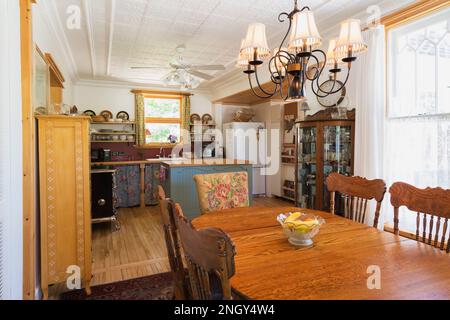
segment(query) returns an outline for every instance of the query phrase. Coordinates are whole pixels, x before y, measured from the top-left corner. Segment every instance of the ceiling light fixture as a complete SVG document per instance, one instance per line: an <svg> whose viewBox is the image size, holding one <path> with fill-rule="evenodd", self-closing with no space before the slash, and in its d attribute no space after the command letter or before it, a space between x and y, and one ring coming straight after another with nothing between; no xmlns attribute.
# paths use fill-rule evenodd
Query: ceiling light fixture
<svg viewBox="0 0 450 320"><path fill-rule="evenodd" d="M252 23L248 28L246 36L242 41L237 63L237 67L241 67L248 76L250 87L255 95L261 98L273 98L278 92L284 101L300 101L305 100L305 88L307 80L311 81L312 90L315 95L322 98L337 93L343 89L348 81L352 65L359 55L368 49L363 40L361 32L360 21L355 19L346 20L341 25L340 37L330 41L328 53L318 49L322 43L322 39L317 28L313 12L307 7L299 9L297 0L295 0L295 7L291 13L282 12L277 19L282 23L288 19L289 23L288 30L281 43L274 51L268 65L271 79L275 86L272 92L263 88L258 77L258 69L270 56L271 51L267 42L265 25L261 23ZM329 66L330 79L335 82L326 91L319 83L322 74L326 66ZM340 65L347 64L347 74L344 82L339 82L336 76L342 72ZM254 75L259 93L253 85L252 75ZM289 41L286 48L285 43L288 38L290 32Z"/></svg>

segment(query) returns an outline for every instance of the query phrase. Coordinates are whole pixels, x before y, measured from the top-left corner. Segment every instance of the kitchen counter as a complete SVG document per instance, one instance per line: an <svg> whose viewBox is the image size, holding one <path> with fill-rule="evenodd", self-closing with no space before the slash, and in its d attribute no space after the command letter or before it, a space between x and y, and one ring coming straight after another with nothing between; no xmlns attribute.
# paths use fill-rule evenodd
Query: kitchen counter
<svg viewBox="0 0 450 320"><path fill-rule="evenodd" d="M103 162L92 162L91 165L96 166L111 166L134 165L157 164L164 164L170 167L180 167L213 166L223 166L244 165L248 165L252 164L251 162L232 159L227 159L218 158L214 159L182 159L170 160L152 159L133 161L121 161L113 162L115 161Z"/></svg>
<svg viewBox="0 0 450 320"><path fill-rule="evenodd" d="M171 168L182 167L196 167L217 166L226 166L247 165L251 165L252 163L248 161L244 161L232 159L190 159L186 160L179 160L165 161L162 163Z"/></svg>
<svg viewBox="0 0 450 320"><path fill-rule="evenodd" d="M158 164L162 163L162 161L158 159L150 160L149 158L149 160L129 161L118 161L98 162L91 162L92 167L93 166L122 166L133 165Z"/></svg>
<svg viewBox="0 0 450 320"><path fill-rule="evenodd" d="M213 158L215 159L177 159L171 160L164 159L152 159L133 161L121 161L91 162L92 170L101 167L111 167L117 170L117 184L120 207L131 207L139 204L143 209L146 205L154 205L158 204L157 186L161 184L166 191L166 195L182 205L183 209L188 217L192 219L200 214L200 209L193 176L197 174L207 174L231 172L247 172L249 177L249 190L252 190L252 182L253 166L251 162L231 159Z"/></svg>

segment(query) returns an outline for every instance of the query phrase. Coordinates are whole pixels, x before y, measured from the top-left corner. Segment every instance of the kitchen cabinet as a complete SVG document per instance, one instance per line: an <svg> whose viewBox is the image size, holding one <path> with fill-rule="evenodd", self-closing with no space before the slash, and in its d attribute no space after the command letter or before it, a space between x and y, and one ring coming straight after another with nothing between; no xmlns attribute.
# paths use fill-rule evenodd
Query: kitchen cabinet
<svg viewBox="0 0 450 320"><path fill-rule="evenodd" d="M64 283L69 275L68 267L79 268L83 288L90 294L91 268L91 218L90 155L89 132L90 117L44 116L38 116L39 186L40 208L40 254L41 286L44 298L48 299L48 287L53 284Z"/></svg>

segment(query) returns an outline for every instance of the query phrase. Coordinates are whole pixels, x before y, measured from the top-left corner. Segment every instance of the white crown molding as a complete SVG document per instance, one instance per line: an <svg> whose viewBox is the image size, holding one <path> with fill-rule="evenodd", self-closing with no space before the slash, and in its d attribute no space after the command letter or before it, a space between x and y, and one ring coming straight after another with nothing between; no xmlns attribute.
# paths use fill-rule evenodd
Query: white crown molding
<svg viewBox="0 0 450 320"><path fill-rule="evenodd" d="M183 91L177 86L168 86L149 84L145 84L137 82L103 79L105 80L94 79L96 80L90 79L79 79L75 85L78 86L106 87L111 88L146 89L150 90L173 91ZM188 90L195 93L201 93L207 95L211 95L211 91L207 89L203 88L196 88L197 89Z"/></svg>
<svg viewBox="0 0 450 320"><path fill-rule="evenodd" d="M65 57L68 67L69 77L74 84L79 79L78 74L78 69L71 49L66 35L64 31L64 27L61 21L60 16L56 7L54 1L39 1L37 5L42 5L45 13L45 20L50 28L52 32L54 37L58 43Z"/></svg>
<svg viewBox="0 0 450 320"><path fill-rule="evenodd" d="M110 3L109 10L110 14L109 27L108 37L106 41L107 45L106 70L106 76L110 76L111 63L112 51L113 44L114 28L115 17L116 7L116 0L111 0Z"/></svg>
<svg viewBox="0 0 450 320"><path fill-rule="evenodd" d="M93 29L92 25L91 12L91 8L88 1L86 0L82 0L82 5L84 16L85 16L86 32L88 40L89 51L90 55L92 72L92 75L95 79L96 73L97 75L96 62L95 47Z"/></svg>

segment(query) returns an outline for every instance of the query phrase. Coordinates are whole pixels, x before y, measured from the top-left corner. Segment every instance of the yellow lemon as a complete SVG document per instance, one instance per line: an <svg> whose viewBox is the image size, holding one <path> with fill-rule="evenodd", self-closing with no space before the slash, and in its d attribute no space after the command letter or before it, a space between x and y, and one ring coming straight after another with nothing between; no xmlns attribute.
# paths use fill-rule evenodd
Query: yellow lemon
<svg viewBox="0 0 450 320"><path fill-rule="evenodd" d="M299 218L302 214L303 213L298 212L294 212L296 213L292 213L287 219L286 217L285 223L290 223L295 222L295 220Z"/></svg>

